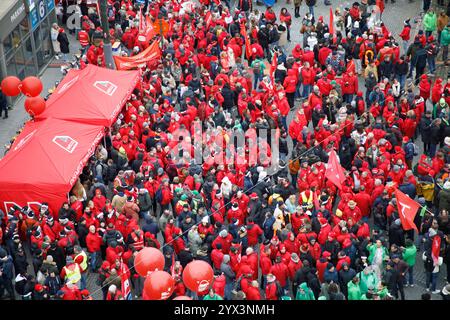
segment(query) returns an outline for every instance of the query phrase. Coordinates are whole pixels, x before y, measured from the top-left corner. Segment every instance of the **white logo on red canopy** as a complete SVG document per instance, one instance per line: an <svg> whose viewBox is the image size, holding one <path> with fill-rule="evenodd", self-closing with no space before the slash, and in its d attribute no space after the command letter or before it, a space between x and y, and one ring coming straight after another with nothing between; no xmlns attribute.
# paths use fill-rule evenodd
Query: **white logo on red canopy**
<svg viewBox="0 0 450 320"><path fill-rule="evenodd" d="M78 142L69 136L55 136L52 141L57 145L69 153L71 153L74 151L78 144Z"/></svg>
<svg viewBox="0 0 450 320"><path fill-rule="evenodd" d="M110 96L112 96L118 88L117 85L116 85L109 81L96 81L93 86L102 92Z"/></svg>
<svg viewBox="0 0 450 320"><path fill-rule="evenodd" d="M15 145L14 151L16 151L22 147L24 147L22 146L32 138L36 131L36 129L30 133L21 140L20 140L16 146Z"/></svg>
<svg viewBox="0 0 450 320"><path fill-rule="evenodd" d="M79 78L79 76L76 76L71 80L66 83L59 88L57 93L60 94L67 90L75 84Z"/></svg>

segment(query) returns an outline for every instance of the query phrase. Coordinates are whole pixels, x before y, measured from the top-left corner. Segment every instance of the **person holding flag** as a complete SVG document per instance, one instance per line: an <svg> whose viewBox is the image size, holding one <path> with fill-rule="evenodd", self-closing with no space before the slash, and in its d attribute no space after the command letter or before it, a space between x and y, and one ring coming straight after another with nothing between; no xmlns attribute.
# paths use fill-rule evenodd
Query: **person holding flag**
<svg viewBox="0 0 450 320"><path fill-rule="evenodd" d="M124 300L132 300L131 288L130 283L130 273L129 269L122 259L120 261L120 269L119 274L121 281L121 292Z"/></svg>
<svg viewBox="0 0 450 320"><path fill-rule="evenodd" d="M426 245L425 250L422 255L422 259L424 262L424 267L426 275L426 292L431 290L433 294L437 294L441 291L437 289L437 280L439 275L440 267L443 263L443 259L440 255L442 241L441 237L436 229L432 226L429 230L428 234L428 238L427 242L431 242L431 246L428 250ZM436 219L432 222L437 224Z"/></svg>

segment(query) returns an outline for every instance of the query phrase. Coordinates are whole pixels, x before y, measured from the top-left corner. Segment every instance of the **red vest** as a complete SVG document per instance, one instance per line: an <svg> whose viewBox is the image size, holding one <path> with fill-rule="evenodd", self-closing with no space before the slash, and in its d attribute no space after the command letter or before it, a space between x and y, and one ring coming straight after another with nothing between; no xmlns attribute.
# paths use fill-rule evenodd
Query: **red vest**
<svg viewBox="0 0 450 320"><path fill-rule="evenodd" d="M81 30L78 35L78 38L81 46L84 47L88 45L89 45L89 37L88 33L84 30Z"/></svg>

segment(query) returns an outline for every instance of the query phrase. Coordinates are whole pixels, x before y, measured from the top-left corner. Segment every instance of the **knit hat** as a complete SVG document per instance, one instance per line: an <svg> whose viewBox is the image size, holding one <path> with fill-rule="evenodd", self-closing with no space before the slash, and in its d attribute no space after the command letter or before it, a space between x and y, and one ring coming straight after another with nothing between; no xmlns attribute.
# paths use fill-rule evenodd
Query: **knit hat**
<svg viewBox="0 0 450 320"><path fill-rule="evenodd" d="M227 254L226 253L223 257L223 263L228 263L230 260L230 256Z"/></svg>
<svg viewBox="0 0 450 320"><path fill-rule="evenodd" d="M448 190L450 190L450 181L446 181L443 186L443 189Z"/></svg>
<svg viewBox="0 0 450 320"><path fill-rule="evenodd" d="M450 146L450 137L448 136L446 137L445 137L444 141L445 145Z"/></svg>
<svg viewBox="0 0 450 320"><path fill-rule="evenodd" d="M267 277L267 282L270 283L274 282L276 279L275 275L271 274L268 274Z"/></svg>
<svg viewBox="0 0 450 320"><path fill-rule="evenodd" d="M223 230L219 232L219 236L223 238L227 237L228 233L228 231L227 230Z"/></svg>
<svg viewBox="0 0 450 320"><path fill-rule="evenodd" d="M437 236L437 232L432 228L429 228L429 232L428 230L429 236L430 238L435 236L436 234Z"/></svg>
<svg viewBox="0 0 450 320"><path fill-rule="evenodd" d="M446 285L442 290L442 294L448 296L446 295L450 295L450 284Z"/></svg>

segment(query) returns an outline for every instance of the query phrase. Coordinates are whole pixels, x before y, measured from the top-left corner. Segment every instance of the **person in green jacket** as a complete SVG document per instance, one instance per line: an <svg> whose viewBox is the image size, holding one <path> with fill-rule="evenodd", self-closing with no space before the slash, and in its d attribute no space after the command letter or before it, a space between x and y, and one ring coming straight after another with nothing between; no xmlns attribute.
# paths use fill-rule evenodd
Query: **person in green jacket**
<svg viewBox="0 0 450 320"><path fill-rule="evenodd" d="M389 257L387 248L383 246L382 241L377 239L375 243L369 243L366 248L369 252L369 254L368 261L370 265L375 265L378 269L379 270L384 270L384 266L387 258ZM378 274L380 274L379 271Z"/></svg>
<svg viewBox="0 0 450 320"><path fill-rule="evenodd" d="M373 266L367 266L364 270L359 273L358 276L360 279L359 285L360 287L361 294L364 294L368 292L369 288L377 288L379 283L380 279L376 272L375 271Z"/></svg>
<svg viewBox="0 0 450 320"><path fill-rule="evenodd" d="M360 280L358 276L356 276L351 280L353 281L348 282L347 286L348 288L348 300L361 300L361 293L360 286L359 284Z"/></svg>
<svg viewBox="0 0 450 320"><path fill-rule="evenodd" d="M297 294L296 295L295 300L315 300L315 297L311 289L308 287L306 282L304 282L300 284L297 290Z"/></svg>
<svg viewBox="0 0 450 320"><path fill-rule="evenodd" d="M423 18L424 31L425 31L426 37L428 40L428 38L433 32L437 30L437 16L433 9L430 8Z"/></svg>
<svg viewBox="0 0 450 320"><path fill-rule="evenodd" d="M266 68L265 63L262 59L258 58L256 58L251 64L251 68L253 69L254 79L254 89L255 91L258 87L258 83L262 80L264 76L264 72L265 68Z"/></svg>
<svg viewBox="0 0 450 320"><path fill-rule="evenodd" d="M446 66L447 65L448 65L447 61L448 57L448 46L450 43L450 22L443 30L441 34L440 43L443 50L442 49L443 55L442 53L442 58Z"/></svg>
<svg viewBox="0 0 450 320"><path fill-rule="evenodd" d="M223 299L220 295L216 294L213 288L212 287L209 291L209 293L202 299L205 300L223 300Z"/></svg>
<svg viewBox="0 0 450 320"><path fill-rule="evenodd" d="M408 269L408 280L406 286L414 287L413 271L416 260L417 249L412 240L408 238L405 242L406 247L404 248L403 255L403 259L407 264L409 268Z"/></svg>

